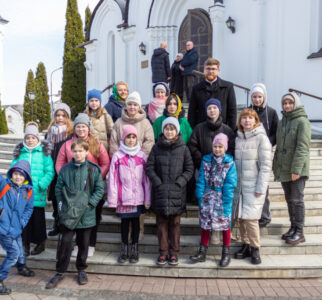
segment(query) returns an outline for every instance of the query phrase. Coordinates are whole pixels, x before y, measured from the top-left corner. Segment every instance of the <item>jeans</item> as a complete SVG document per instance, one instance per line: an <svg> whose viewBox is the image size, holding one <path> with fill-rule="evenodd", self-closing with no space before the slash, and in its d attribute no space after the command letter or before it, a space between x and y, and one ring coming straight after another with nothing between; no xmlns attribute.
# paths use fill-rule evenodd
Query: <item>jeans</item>
<svg viewBox="0 0 322 300"><path fill-rule="evenodd" d="M0 235L0 243L2 247L6 252L6 255L2 262L1 266L0 267L0 280L4 280L7 278L10 271L11 267L15 265L16 266L18 270L20 270L25 266L26 262L26 260L24 250L22 244L22 239L20 235L17 239L13 239L4 235Z"/></svg>

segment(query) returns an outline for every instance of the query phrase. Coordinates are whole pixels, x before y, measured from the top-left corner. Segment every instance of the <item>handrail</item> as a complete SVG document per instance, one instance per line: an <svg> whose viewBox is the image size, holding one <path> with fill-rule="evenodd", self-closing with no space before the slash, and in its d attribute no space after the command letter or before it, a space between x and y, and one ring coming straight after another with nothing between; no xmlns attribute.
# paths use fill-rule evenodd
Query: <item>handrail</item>
<svg viewBox="0 0 322 300"><path fill-rule="evenodd" d="M114 85L114 83L113 83L109 85L100 92L103 93L107 90L111 89Z"/></svg>
<svg viewBox="0 0 322 300"><path fill-rule="evenodd" d="M289 91L290 92L294 92L301 95L305 95L319 100L322 100L322 98L308 93L294 89L290 88Z"/></svg>

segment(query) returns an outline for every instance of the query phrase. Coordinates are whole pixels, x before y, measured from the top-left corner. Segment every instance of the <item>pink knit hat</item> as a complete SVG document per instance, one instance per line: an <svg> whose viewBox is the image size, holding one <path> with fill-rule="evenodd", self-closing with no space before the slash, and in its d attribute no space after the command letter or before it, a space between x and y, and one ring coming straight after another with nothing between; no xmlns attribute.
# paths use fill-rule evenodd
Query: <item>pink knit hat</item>
<svg viewBox="0 0 322 300"><path fill-rule="evenodd" d="M122 128L122 140L124 141L127 136L131 134L133 134L137 137L138 135L137 130L134 126L130 125L124 125Z"/></svg>
<svg viewBox="0 0 322 300"><path fill-rule="evenodd" d="M227 135L223 133L220 133L218 134L214 137L212 145L216 144L220 144L224 146L226 152L228 148L228 143L229 139Z"/></svg>

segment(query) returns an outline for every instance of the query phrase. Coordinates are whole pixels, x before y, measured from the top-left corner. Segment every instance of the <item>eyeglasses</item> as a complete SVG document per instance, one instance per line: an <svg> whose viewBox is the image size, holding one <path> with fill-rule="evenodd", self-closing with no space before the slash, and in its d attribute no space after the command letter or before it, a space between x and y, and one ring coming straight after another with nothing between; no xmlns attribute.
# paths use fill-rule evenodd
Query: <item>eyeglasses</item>
<svg viewBox="0 0 322 300"><path fill-rule="evenodd" d="M126 89L119 89L116 91L121 92L128 92L128 90Z"/></svg>
<svg viewBox="0 0 322 300"><path fill-rule="evenodd" d="M208 68L208 67L204 69L207 71L217 71L220 69L216 68Z"/></svg>

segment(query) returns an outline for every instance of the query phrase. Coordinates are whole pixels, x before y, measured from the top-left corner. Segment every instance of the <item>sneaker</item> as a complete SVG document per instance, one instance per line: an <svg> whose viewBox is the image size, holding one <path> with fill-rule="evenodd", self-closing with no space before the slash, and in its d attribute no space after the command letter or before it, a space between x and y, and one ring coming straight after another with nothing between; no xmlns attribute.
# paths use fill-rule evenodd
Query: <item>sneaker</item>
<svg viewBox="0 0 322 300"><path fill-rule="evenodd" d="M18 270L18 274L25 277L34 277L35 275L34 271L30 270L28 267L24 266L21 270Z"/></svg>
<svg viewBox="0 0 322 300"><path fill-rule="evenodd" d="M52 277L46 285L46 289L51 289L55 288L58 284L64 277L63 273L58 273L53 277Z"/></svg>
<svg viewBox="0 0 322 300"><path fill-rule="evenodd" d="M95 252L95 247L91 247L91 245L88 249L88 257L93 257L93 256Z"/></svg>
<svg viewBox="0 0 322 300"><path fill-rule="evenodd" d="M80 271L78 274L78 281L79 285L84 285L88 283L88 279L86 273L84 271Z"/></svg>
<svg viewBox="0 0 322 300"><path fill-rule="evenodd" d="M71 256L73 257L77 257L78 253L78 246L74 246Z"/></svg>
<svg viewBox="0 0 322 300"><path fill-rule="evenodd" d="M160 255L157 260L157 265L158 265L162 266L166 264L168 260L168 256L166 255Z"/></svg>
<svg viewBox="0 0 322 300"><path fill-rule="evenodd" d="M178 256L176 255L171 255L169 260L168 263L169 265L174 266L178 265Z"/></svg>
<svg viewBox="0 0 322 300"><path fill-rule="evenodd" d="M11 294L11 289L5 286L5 285L1 279L0 281L0 295L7 295Z"/></svg>

